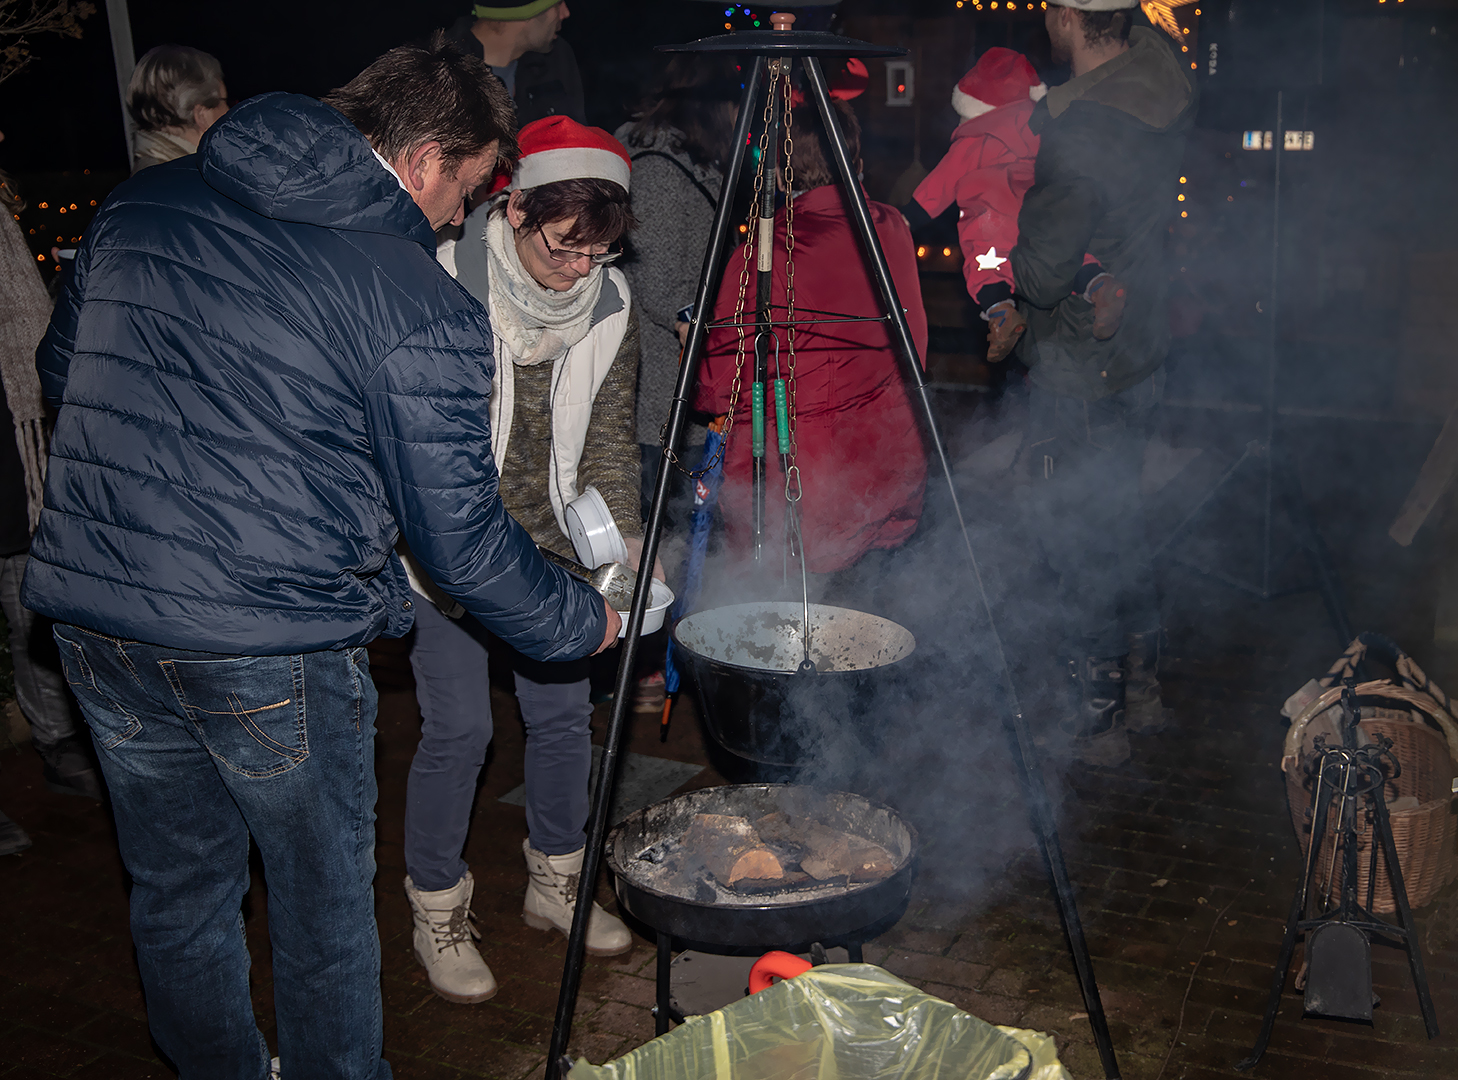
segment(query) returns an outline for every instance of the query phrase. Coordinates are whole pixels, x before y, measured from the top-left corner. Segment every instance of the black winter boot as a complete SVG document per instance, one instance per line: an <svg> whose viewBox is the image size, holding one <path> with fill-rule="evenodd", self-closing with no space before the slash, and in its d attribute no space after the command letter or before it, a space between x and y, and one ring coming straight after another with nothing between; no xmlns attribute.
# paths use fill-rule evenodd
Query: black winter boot
<svg viewBox="0 0 1458 1080"><path fill-rule="evenodd" d="M1169 721L1169 710L1162 704L1161 687L1157 677L1162 634L1159 630L1147 633L1130 635L1130 652L1127 658L1127 678L1125 688L1125 721L1128 731L1135 734L1154 734L1163 730Z"/></svg>
<svg viewBox="0 0 1458 1080"><path fill-rule="evenodd" d="M1125 680L1121 657L1103 658L1090 657L1069 662L1069 671L1076 690L1074 720L1070 726L1074 753L1086 764L1110 767L1121 765L1129 759L1130 749L1124 724L1125 704Z"/></svg>

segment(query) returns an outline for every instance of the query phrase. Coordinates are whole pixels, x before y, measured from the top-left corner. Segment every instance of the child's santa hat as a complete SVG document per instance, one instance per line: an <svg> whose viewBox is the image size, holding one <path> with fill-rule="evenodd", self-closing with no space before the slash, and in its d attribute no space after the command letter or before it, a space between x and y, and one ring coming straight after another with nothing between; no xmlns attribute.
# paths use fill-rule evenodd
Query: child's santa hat
<svg viewBox="0 0 1458 1080"><path fill-rule="evenodd" d="M493 192L504 189L523 190L565 180L594 178L612 181L628 191L631 166L629 153L619 141L603 129L583 125L566 116L554 115L530 123L521 128L518 137L520 153L514 173L509 177L500 174L493 185Z"/></svg>
<svg viewBox="0 0 1458 1080"><path fill-rule="evenodd" d="M1047 88L1031 64L1021 53L1005 48L995 46L982 55L974 66L957 84L952 95L952 107L963 119L971 119L1002 106L1026 100L1039 101L1047 94Z"/></svg>

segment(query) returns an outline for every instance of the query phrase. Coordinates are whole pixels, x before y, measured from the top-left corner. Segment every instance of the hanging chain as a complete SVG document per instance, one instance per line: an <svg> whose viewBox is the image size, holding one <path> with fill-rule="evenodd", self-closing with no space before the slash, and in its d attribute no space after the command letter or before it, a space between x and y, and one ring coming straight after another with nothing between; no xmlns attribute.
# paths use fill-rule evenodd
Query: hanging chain
<svg viewBox="0 0 1458 1080"><path fill-rule="evenodd" d="M696 470L685 469L679 464L676 453L671 454L673 464L690 479L698 479L710 473L722 460L728 446L742 392L742 377L746 354L746 337L743 316L752 267L756 264L756 249L758 236L757 221L763 192L776 94L781 78L781 61L772 61L769 65L770 79L763 116L763 128L759 142L759 159L755 173L753 193L746 224L746 240L742 247L743 254L734 317L737 335L735 369L721 442L712 459ZM787 104L789 79L782 80L787 88Z"/></svg>
<svg viewBox="0 0 1458 1080"><path fill-rule="evenodd" d="M792 82L787 76L784 81L784 112L783 179L785 196L786 229L785 250L786 282L786 338L788 357L788 375L786 387L789 444L786 448L786 500L792 504L797 504L803 495L800 474L796 461L797 447L795 290L794 239L794 205Z"/></svg>

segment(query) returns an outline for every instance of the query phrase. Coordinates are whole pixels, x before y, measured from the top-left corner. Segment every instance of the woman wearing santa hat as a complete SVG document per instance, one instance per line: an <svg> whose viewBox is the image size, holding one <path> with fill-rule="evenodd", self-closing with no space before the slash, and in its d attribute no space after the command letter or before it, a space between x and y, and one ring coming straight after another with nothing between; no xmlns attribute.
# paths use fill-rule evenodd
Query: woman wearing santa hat
<svg viewBox="0 0 1458 1080"><path fill-rule="evenodd" d="M557 115L526 125L520 132L521 157L506 189L467 217L460 241L442 243L438 258L489 311L493 330L495 368L490 421L502 502L539 545L573 556L562 511L588 484L598 488L624 536L635 567L642 543L635 402L639 348L638 325L627 280L613 264L634 221L629 202L630 161L624 146L605 132ZM497 983L473 943L470 905L474 883L462 855L476 784L492 732L485 632L412 569L412 583L421 594L411 655L423 732L409 775L405 824L406 891L414 914L414 946L436 992L451 1002L472 1003L494 996ZM526 732L525 799L529 836L523 845L529 872L523 919L535 928L569 932L585 845L592 711L586 662L539 663L512 652L516 691ZM593 955L617 955L632 947L625 924L593 904L586 949Z"/></svg>

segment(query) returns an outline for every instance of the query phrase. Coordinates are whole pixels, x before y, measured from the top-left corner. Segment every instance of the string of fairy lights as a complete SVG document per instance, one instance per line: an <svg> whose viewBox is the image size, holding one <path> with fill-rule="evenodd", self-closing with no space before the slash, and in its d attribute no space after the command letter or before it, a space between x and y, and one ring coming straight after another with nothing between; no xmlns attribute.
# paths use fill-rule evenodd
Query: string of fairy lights
<svg viewBox="0 0 1458 1080"><path fill-rule="evenodd" d="M50 255L53 248L73 248L80 243L85 229L99 205L103 187L109 187L118 177L97 177L93 183L91 169L75 174L52 174L48 186L60 189L61 193L42 195L24 184L18 193L23 199L22 208L11 211L44 273L59 272L62 264Z"/></svg>

